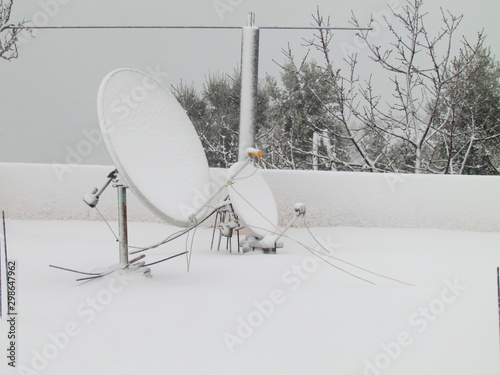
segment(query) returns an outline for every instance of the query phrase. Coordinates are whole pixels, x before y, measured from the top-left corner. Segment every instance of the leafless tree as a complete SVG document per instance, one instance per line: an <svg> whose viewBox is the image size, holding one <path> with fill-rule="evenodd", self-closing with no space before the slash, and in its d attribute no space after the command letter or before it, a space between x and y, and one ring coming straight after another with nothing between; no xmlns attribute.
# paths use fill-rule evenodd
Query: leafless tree
<svg viewBox="0 0 500 375"><path fill-rule="evenodd" d="M453 80L447 88L442 103L441 116L447 119L442 135L442 145L444 160L439 160L445 173L456 174L500 174L500 65L494 58L488 48L482 48L478 50L473 46L464 45L460 54L453 60Z"/></svg>
<svg viewBox="0 0 500 375"><path fill-rule="evenodd" d="M426 24L426 14L422 8L422 0L410 0L398 12L391 9L394 22L385 19L392 41L388 46L376 45L370 37L370 31L361 31L356 35L367 45L371 61L375 63L372 73L361 79L357 53L352 53L344 58L348 68L344 71L335 68L330 55L330 45L333 35L331 30L318 28L324 26L330 26L330 20L322 16L319 11L313 16L318 29L314 37L307 44L321 52L324 60L322 67L331 84L335 86L337 106L329 111L343 127L366 170L409 171L416 173L443 173L443 170L435 170L431 162L440 137L447 136L445 130L454 111L449 105L443 116L444 93L462 72L453 69L454 35L463 18L441 10L441 30L432 36ZM373 76L378 68L388 76L393 88L389 95L377 87ZM472 61L477 52L481 48L484 37L480 35L473 45L464 40L463 44L467 49L466 58ZM362 27L354 14L350 22L357 27ZM373 17L367 26L371 27L374 22Z"/></svg>
<svg viewBox="0 0 500 375"><path fill-rule="evenodd" d="M14 0L0 0L0 58L6 60L16 59L18 56L18 45L20 33L24 30L29 30L27 26L27 20L23 20L17 23L11 23L11 17L12 9Z"/></svg>

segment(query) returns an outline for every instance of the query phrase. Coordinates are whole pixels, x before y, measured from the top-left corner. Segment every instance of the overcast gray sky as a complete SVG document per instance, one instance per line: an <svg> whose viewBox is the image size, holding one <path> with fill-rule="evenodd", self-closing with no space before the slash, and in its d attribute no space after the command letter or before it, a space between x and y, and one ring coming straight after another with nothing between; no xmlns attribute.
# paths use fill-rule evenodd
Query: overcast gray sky
<svg viewBox="0 0 500 375"><path fill-rule="evenodd" d="M0 61L0 162L22 162L63 163L67 161L85 164L111 164L103 144L95 145L90 153L78 153L78 146L87 139L88 132L98 128L96 109L96 95L101 79L111 70L126 67L152 72L167 85L176 84L181 80L200 86L209 72L231 72L240 64L240 46L241 32L237 30L67 30L61 31L43 30L37 32L35 38L21 44L19 58L10 62ZM312 20L311 15L319 4L323 14L331 16L334 26L348 26L351 10L363 21L368 21L371 12L379 16L387 14L388 4L398 8L404 0L335 0L302 1L298 0L89 0L16 0L14 7L13 21L25 17L40 26L51 25L208 25L241 26L246 25L248 12L255 12L257 26L309 26ZM425 0L425 7L429 12L434 24L438 24L440 7L465 16L457 36L464 35L472 40L477 32L484 29L487 36L486 43L496 56L500 56L500 28L498 20L500 5L499 0ZM278 75L279 69L272 60L282 61L281 49L290 42L299 56L307 51L301 46L301 38L312 36L310 31L274 31L262 30L261 35L259 75L267 74ZM333 54L341 59L344 48L357 46L352 32L337 32ZM387 33L383 30L373 36L383 44ZM360 50L360 58L366 58L366 51Z"/></svg>

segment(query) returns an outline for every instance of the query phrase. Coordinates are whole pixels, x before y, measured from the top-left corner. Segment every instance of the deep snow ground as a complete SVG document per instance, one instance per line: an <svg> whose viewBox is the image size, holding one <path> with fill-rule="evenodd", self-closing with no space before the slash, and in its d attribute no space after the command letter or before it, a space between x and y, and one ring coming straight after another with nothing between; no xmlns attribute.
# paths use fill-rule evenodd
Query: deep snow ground
<svg viewBox="0 0 500 375"><path fill-rule="evenodd" d="M104 223L77 221L38 221L8 220L9 257L18 260L18 297L19 304L17 362L24 372L8 371L4 373L77 374L306 374L490 375L500 373L496 267L500 265L500 233L461 232L444 230L336 227L311 229L315 236L338 257L376 272L413 284L408 286L380 278L329 259L333 263L377 283L372 285L341 272L314 257L294 241L286 239L284 248L275 255L266 255L260 252L241 254L210 250L211 229L199 229L194 240L190 273L186 272L186 257L180 257L153 267L151 279L140 275L111 276L85 283L74 282L78 275L49 268L53 264L85 270L112 265L117 261L117 245ZM131 223L129 229L130 244L146 245L162 239L177 229L162 224ZM147 254L148 262L183 251L186 242L182 239ZM290 230L291 237L312 247L318 246L304 228ZM4 319L0 339L2 348L7 344ZM2 355L2 375L8 360Z"/></svg>

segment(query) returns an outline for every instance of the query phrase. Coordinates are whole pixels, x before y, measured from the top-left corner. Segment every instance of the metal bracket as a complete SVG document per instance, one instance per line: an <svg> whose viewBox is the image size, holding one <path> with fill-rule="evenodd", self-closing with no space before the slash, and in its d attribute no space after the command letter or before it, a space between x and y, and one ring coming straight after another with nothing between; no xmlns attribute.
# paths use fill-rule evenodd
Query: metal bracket
<svg viewBox="0 0 500 375"><path fill-rule="evenodd" d="M221 244L222 237L226 237L226 250L232 251L232 238L235 231L237 236L238 252L239 254L240 250L240 238L239 231L244 228L240 225L238 217L233 208L230 201L226 198L225 204L220 207L219 208L216 213L215 221L212 236L211 249L213 249L216 230L219 229L219 235L217 249L219 252Z"/></svg>
<svg viewBox="0 0 500 375"><path fill-rule="evenodd" d="M98 190L95 186L90 193L84 195L83 199L86 204L93 208L98 204L101 195L116 177L119 171L115 170L108 174L107 179L104 185L99 189Z"/></svg>
<svg viewBox="0 0 500 375"><path fill-rule="evenodd" d="M283 247L283 242L280 240L288 230L295 222L298 218L306 214L306 206L301 203L297 203L294 205L295 215L296 215L288 224L279 234L271 234L267 235L262 238L258 238L252 235L248 235L245 239L241 245L244 252L257 249L260 249L264 251L264 253L276 253L276 250Z"/></svg>
<svg viewBox="0 0 500 375"><path fill-rule="evenodd" d="M117 170L115 170L108 174L107 179L103 186L99 189L93 188L91 192L85 195L83 199L86 204L93 208L97 206L101 195L112 182L114 187L117 188L118 202L118 212L119 234L119 265L123 267L129 263L128 256L128 232L127 209L126 189L129 187L124 182Z"/></svg>

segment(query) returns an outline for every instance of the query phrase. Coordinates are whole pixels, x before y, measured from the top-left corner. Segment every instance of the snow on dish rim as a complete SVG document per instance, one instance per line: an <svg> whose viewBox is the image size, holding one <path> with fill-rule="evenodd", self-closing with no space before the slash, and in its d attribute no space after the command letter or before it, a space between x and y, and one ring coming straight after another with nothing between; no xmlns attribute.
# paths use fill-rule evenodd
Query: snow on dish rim
<svg viewBox="0 0 500 375"><path fill-rule="evenodd" d="M153 77L135 69L118 69L111 72L103 79L99 88L97 102L99 123L105 144L116 168L127 185L142 203L165 222L180 227L188 227L205 216L206 208L200 208L199 197L202 192L210 191L210 174L207 160L200 140L186 112L167 88ZM192 220L192 214L196 214L196 220Z"/></svg>
<svg viewBox="0 0 500 375"><path fill-rule="evenodd" d="M242 221L247 229L256 237L262 238L270 234L276 234L278 230L278 213L276 204L273 193L257 167L253 163L239 162L232 165L228 172L228 178L234 182L228 188L228 193L232 204L238 216Z"/></svg>

